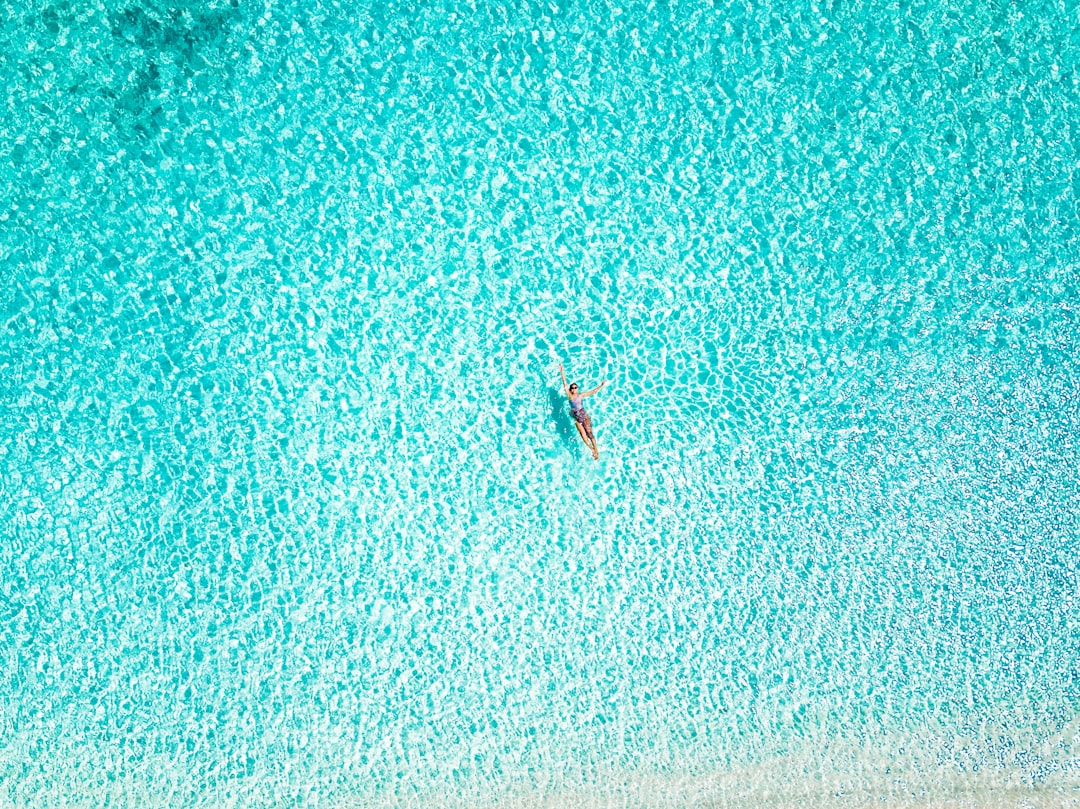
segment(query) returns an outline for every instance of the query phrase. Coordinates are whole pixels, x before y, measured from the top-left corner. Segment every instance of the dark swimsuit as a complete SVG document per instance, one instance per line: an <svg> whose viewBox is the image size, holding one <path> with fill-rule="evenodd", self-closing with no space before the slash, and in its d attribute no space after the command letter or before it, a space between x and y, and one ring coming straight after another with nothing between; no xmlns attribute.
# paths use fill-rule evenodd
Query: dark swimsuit
<svg viewBox="0 0 1080 809"><path fill-rule="evenodd" d="M592 440L593 437L591 421L583 406L582 397L579 395L570 397L571 410L574 420L582 426L587 436Z"/></svg>

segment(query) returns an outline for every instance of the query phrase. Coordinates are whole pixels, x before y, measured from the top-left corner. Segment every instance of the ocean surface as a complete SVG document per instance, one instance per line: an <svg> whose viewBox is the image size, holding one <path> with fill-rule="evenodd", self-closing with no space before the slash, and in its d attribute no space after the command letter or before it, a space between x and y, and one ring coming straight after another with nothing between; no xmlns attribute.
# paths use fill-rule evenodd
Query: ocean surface
<svg viewBox="0 0 1080 809"><path fill-rule="evenodd" d="M1080 801L1080 15L1076 3L1002 0L370 3L323 0L28 0L0 6L0 808L362 808L1077 807ZM587 401L601 452L595 463L577 435L559 384L559 362L582 386L608 385Z"/></svg>

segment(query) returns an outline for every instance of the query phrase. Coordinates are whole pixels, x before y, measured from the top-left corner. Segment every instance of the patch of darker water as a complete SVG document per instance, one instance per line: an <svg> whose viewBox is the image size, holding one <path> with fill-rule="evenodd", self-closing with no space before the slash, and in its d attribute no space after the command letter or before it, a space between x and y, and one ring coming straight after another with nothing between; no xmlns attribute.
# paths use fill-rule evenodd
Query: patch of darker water
<svg viewBox="0 0 1080 809"><path fill-rule="evenodd" d="M134 142L155 139L167 125L167 121L175 112L176 100L195 90L197 97L209 98L228 75L233 34L243 17L238 0L233 0L228 6L182 9L152 4L133 5L108 16L115 70L102 64L97 92L108 105L108 118L122 140Z"/></svg>
<svg viewBox="0 0 1080 809"><path fill-rule="evenodd" d="M211 51L219 49L237 24L242 14L238 0L231 0L228 6L222 8L208 3L205 8L186 9L174 8L166 4L143 3L130 6L109 16L113 36L139 46L145 52L172 56L189 63Z"/></svg>

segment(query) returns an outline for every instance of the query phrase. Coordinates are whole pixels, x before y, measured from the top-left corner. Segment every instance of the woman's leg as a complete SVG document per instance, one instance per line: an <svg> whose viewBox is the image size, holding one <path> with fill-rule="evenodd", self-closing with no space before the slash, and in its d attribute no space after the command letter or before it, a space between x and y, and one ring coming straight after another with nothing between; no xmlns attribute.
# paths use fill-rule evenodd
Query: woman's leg
<svg viewBox="0 0 1080 809"><path fill-rule="evenodd" d="M591 448L592 448L590 441L583 425L575 419L574 422L581 437L584 443Z"/></svg>
<svg viewBox="0 0 1080 809"><path fill-rule="evenodd" d="M584 432L588 437L588 443L592 452L594 460L598 459L598 448L591 422L591 418L586 415L585 419Z"/></svg>

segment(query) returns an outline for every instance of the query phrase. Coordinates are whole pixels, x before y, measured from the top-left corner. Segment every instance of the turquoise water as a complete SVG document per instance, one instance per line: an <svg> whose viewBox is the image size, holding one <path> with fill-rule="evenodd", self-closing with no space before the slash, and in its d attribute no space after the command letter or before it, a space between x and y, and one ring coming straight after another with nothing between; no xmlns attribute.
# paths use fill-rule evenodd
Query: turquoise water
<svg viewBox="0 0 1080 809"><path fill-rule="evenodd" d="M447 807L1080 806L1080 296L1080 15L1070 3L549 3L363 6L345 2L29 2L0 9L0 196L0 807ZM558 390L560 360L574 381L609 384L588 402L602 454L591 461Z"/></svg>

